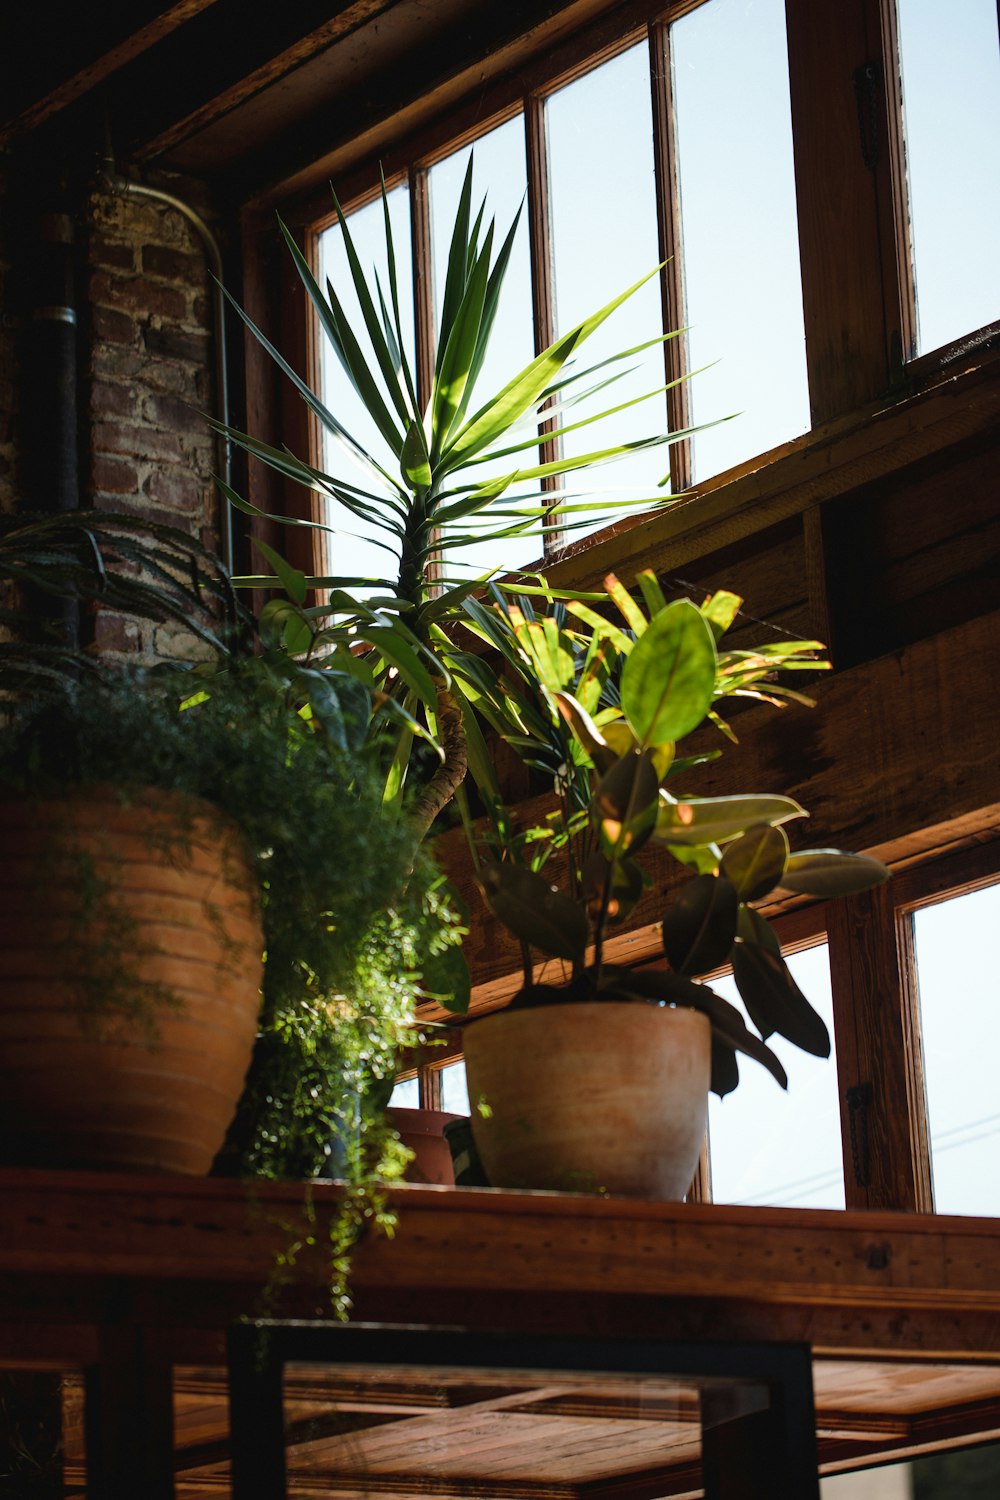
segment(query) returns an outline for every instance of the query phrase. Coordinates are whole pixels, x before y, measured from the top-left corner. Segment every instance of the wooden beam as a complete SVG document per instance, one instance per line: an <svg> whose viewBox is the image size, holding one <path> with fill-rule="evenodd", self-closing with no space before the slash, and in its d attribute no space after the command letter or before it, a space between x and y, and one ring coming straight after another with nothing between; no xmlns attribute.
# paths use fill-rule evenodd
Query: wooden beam
<svg viewBox="0 0 1000 1500"><path fill-rule="evenodd" d="M217 0L177 0L171 5L133 2L127 5L60 9L58 20L44 16L44 8L23 7L28 20L22 23L19 36L7 38L8 61L22 63L19 76L9 76L5 90L6 108L14 111L0 127L0 146L45 122L122 69L194 17L215 4ZM40 76L45 79L42 96L29 100L29 86L33 91ZM80 67L81 54L88 60ZM40 23L44 30L32 31ZM51 57L55 41L56 58Z"/></svg>

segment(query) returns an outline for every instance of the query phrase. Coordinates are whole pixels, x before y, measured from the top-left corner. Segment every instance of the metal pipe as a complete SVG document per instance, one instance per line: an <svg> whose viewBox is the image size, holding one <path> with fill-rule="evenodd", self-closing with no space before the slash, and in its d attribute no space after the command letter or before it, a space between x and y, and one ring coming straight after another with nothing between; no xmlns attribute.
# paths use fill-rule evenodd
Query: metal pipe
<svg viewBox="0 0 1000 1500"><path fill-rule="evenodd" d="M164 204L180 213L196 231L204 248L214 282L213 295L215 356L215 387L217 418L226 428L229 424L229 398L228 365L225 338L225 296L222 288L223 272L221 252L217 241L206 221L188 204L174 194L136 182L116 172L113 160L105 158L97 185L115 196L143 198ZM222 559L228 574L232 574L234 563L234 546L232 514L228 499L222 494L219 504L219 528ZM225 485L232 486L232 444L227 434L219 433L218 440L221 472Z"/></svg>

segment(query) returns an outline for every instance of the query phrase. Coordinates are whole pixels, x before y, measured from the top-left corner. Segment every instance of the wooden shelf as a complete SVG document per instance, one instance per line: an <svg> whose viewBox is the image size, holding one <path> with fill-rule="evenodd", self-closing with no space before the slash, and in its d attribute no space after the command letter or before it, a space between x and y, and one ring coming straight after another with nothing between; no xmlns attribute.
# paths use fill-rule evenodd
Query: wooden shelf
<svg viewBox="0 0 1000 1500"><path fill-rule="evenodd" d="M392 1238L373 1232L356 1250L352 1272L356 1319L529 1333L668 1340L735 1340L809 1343L813 1350L821 1465L826 1472L1000 1436L1000 1221L990 1219L637 1202L585 1196L402 1186L387 1195L398 1222ZM225 1449L224 1329L242 1315L329 1318L324 1225L337 1211L342 1189L333 1183L284 1184L11 1170L0 1171L0 1366L80 1372L134 1337L144 1359L169 1369L179 1471L188 1463L191 1496L199 1494L195 1460L202 1451L217 1466ZM276 1274L280 1256L296 1262L287 1278ZM180 1454L190 1427L191 1464Z"/></svg>

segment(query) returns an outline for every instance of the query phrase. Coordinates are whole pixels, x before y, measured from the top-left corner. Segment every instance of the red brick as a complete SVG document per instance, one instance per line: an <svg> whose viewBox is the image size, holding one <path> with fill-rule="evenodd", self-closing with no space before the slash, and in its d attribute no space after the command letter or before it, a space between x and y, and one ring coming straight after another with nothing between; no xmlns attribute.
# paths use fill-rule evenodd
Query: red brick
<svg viewBox="0 0 1000 1500"><path fill-rule="evenodd" d="M116 504L115 508L126 514L138 516L153 523L168 526L178 527L183 530L191 530L190 521L185 517L179 516L177 512L152 503L145 496L141 495Z"/></svg>
<svg viewBox="0 0 1000 1500"><path fill-rule="evenodd" d="M201 285L207 272L204 259L196 254L189 254L163 246L146 244L142 249L142 270L148 275L159 277L188 285Z"/></svg>
<svg viewBox="0 0 1000 1500"><path fill-rule="evenodd" d="M143 402L143 418L154 426L189 433L193 430L201 430L203 426L201 415L193 404L169 395L151 394L146 396Z"/></svg>
<svg viewBox="0 0 1000 1500"><path fill-rule="evenodd" d="M89 262L94 266L106 267L131 271L135 269L136 254L134 245L124 241L111 239L99 233L91 236L89 247Z"/></svg>
<svg viewBox="0 0 1000 1500"><path fill-rule="evenodd" d="M143 334L143 340L148 351L152 354L184 360L199 364L205 364L209 357L209 335L205 332L180 330L153 325L146 328Z"/></svg>
<svg viewBox="0 0 1000 1500"><path fill-rule="evenodd" d="M94 621L94 645L101 651L134 651L140 642L140 631L136 621L119 614L102 610L97 615Z"/></svg>
<svg viewBox="0 0 1000 1500"><path fill-rule="evenodd" d="M134 466L128 463L101 455L95 457L92 467L92 482L95 490L118 495L137 495L139 488L138 474Z"/></svg>
<svg viewBox="0 0 1000 1500"><path fill-rule="evenodd" d="M142 277L128 278L120 277L101 271L92 273L90 284L90 296L94 303L142 315L157 316L176 322L183 321L188 313L188 294L175 288L161 285Z"/></svg>
<svg viewBox="0 0 1000 1500"><path fill-rule="evenodd" d="M91 319L93 332L95 339L122 345L134 345L138 342L139 328L135 320L127 314L115 309L95 305L92 309Z"/></svg>
<svg viewBox="0 0 1000 1500"><path fill-rule="evenodd" d="M92 386L90 402L92 413L101 416L135 417L137 410L137 398L133 389L128 385L112 384L102 381L95 381Z"/></svg>
<svg viewBox="0 0 1000 1500"><path fill-rule="evenodd" d="M204 485L188 471L178 466L158 466L151 474L144 485L144 490L153 500L174 510L190 513L201 510L204 504Z"/></svg>
<svg viewBox="0 0 1000 1500"><path fill-rule="evenodd" d="M161 459L179 459L182 455L182 445L178 434L131 424L96 423L92 430L92 448L95 454L119 454L152 460Z"/></svg>

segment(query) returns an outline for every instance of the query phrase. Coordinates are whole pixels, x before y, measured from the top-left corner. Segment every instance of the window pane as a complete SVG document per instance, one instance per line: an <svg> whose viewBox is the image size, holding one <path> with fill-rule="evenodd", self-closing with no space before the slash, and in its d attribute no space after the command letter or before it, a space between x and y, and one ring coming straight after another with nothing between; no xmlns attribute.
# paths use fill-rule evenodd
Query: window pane
<svg viewBox="0 0 1000 1500"><path fill-rule="evenodd" d="M997 1004L995 936L1000 924L1000 884L915 911L914 922L935 1205L939 1213L1000 1215L1000 1116L995 1071L1000 1042L1000 1008Z"/></svg>
<svg viewBox="0 0 1000 1500"><path fill-rule="evenodd" d="M464 1059L448 1064L441 1070L441 1097L443 1110L459 1114L469 1114L470 1112Z"/></svg>
<svg viewBox="0 0 1000 1500"><path fill-rule="evenodd" d="M822 1208L845 1207L835 1047L829 1060L812 1057L777 1036L767 1042L783 1063L790 1082L786 1093L756 1061L740 1056L740 1082L736 1091L722 1100L710 1095L709 1132L713 1200L719 1202ZM796 983L825 1022L833 1039L832 1002L827 945L821 944L785 957ZM713 989L739 1007L741 1003L734 981L730 975L710 982Z"/></svg>
<svg viewBox="0 0 1000 1500"><path fill-rule="evenodd" d="M527 216L522 204L526 191L526 164L523 116L518 116L435 165L429 174L435 320L439 323L443 301L452 228L470 153L474 150L473 214L487 196L486 224L495 219L494 251L498 251L520 208L521 215L488 354L484 362L469 409L470 415L534 358L530 255ZM542 538L515 538L449 551L445 557L446 573L460 580L497 567L512 568L541 558ZM476 466L458 475L458 483L478 482L508 474L519 464L528 467L538 463L537 450L530 449L518 456ZM509 509L511 496L504 495L498 505Z"/></svg>
<svg viewBox="0 0 1000 1500"><path fill-rule="evenodd" d="M389 1102L389 1108L419 1108L419 1079L414 1076L395 1083Z"/></svg>
<svg viewBox="0 0 1000 1500"><path fill-rule="evenodd" d="M396 578L398 553L375 543L392 543L391 536L363 523L337 502L330 502L329 522L342 530L327 542L330 570L338 574ZM391 474L398 467L326 337L321 338L320 389L325 404L350 435ZM412 368L414 337L408 189L404 184L388 193L399 292L400 314L404 343ZM371 353L364 330L364 322L354 289L339 223L322 232L319 238L319 284L325 290L328 277L367 356ZM368 275L376 267L386 297L389 301L383 206L380 197L349 217L350 234L362 266ZM373 491L379 481L336 438L324 433L321 468L359 487Z"/></svg>
<svg viewBox="0 0 1000 1500"><path fill-rule="evenodd" d="M783 0L713 0L672 25L671 37L690 369L719 362L692 380L689 388L694 422L701 423L740 414L694 439L694 476L704 479L809 429L809 411L794 182Z"/></svg>
<svg viewBox="0 0 1000 1500"><path fill-rule="evenodd" d="M1000 317L997 270L1000 259L1000 52L996 0L961 0L960 4L942 5L939 0L898 0L899 37L903 79L908 179L918 318L918 353L933 349Z"/></svg>
<svg viewBox="0 0 1000 1500"><path fill-rule="evenodd" d="M564 333L654 269L659 262L648 49L642 44L609 61L551 96L545 110L550 190L552 256L558 333ZM618 310L584 345L576 367L584 369L611 355L655 338L663 331L659 284L656 276ZM576 456L665 431L666 401L661 393L636 407L564 437L564 452ZM588 485L607 492L602 498L650 497L651 505L662 496L657 487L669 467L669 449L660 448L622 458L597 470ZM617 368L633 370L597 396L589 409L595 413L664 387L663 351L656 346ZM612 522L615 511L595 511L589 525L568 539ZM571 423L587 412L583 408L565 417Z"/></svg>

